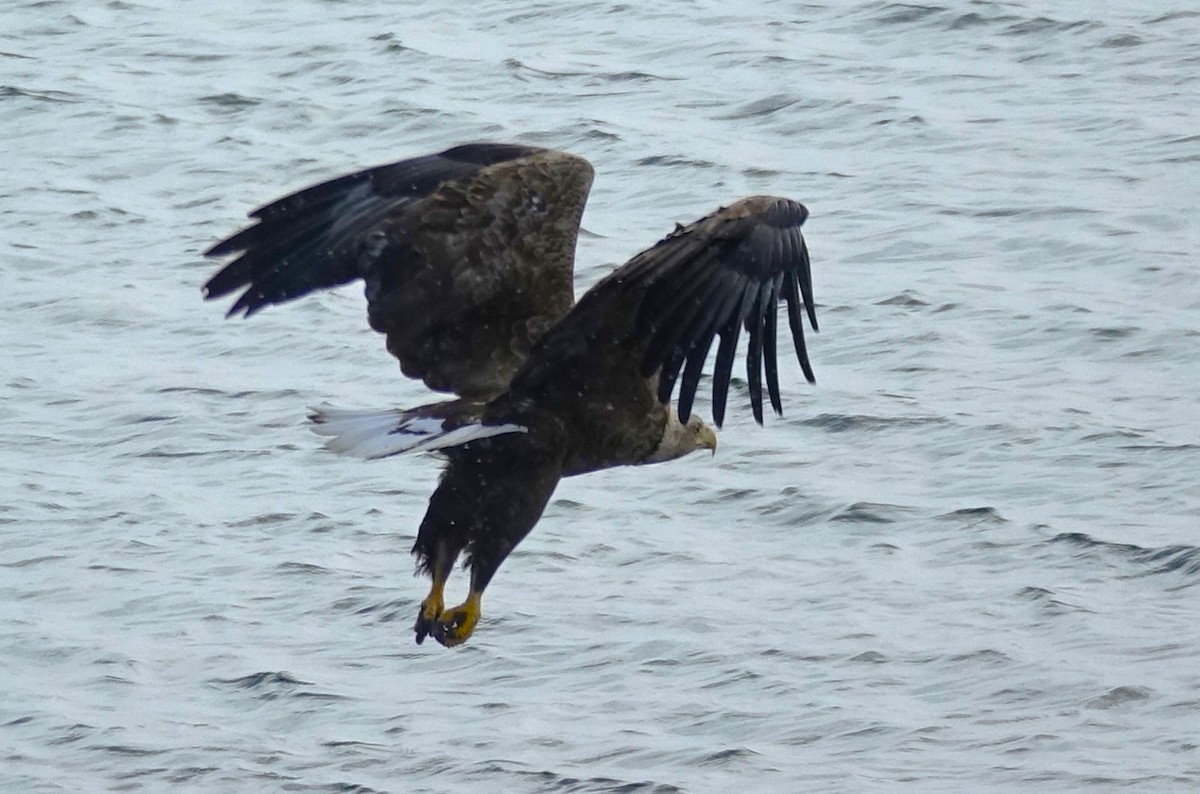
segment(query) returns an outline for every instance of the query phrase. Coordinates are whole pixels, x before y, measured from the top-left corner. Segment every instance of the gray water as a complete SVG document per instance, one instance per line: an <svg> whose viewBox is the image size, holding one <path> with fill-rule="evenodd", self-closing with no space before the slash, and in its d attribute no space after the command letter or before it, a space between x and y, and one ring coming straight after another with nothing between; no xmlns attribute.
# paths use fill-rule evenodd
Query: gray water
<svg viewBox="0 0 1200 794"><path fill-rule="evenodd" d="M817 2L479 2L460 7L404 2L7 2L0 22L0 400L0 788L11 791L562 792L1192 790L1200 783L1200 487L1200 281L1195 272L1200 200L1200 15L1188 3L966 2L942 6ZM822 331L810 344L819 384L809 388L791 358L781 363L786 415L756 427L737 383L718 455L564 481L540 524L493 581L477 635L458 650L413 645L409 626L424 590L406 554L439 468L428 456L368 463L331 456L303 425L306 404L382 407L426 401L367 328L357 286L229 322L198 291L215 266L199 254L258 204L324 177L470 140L516 140L584 154L599 172L580 249L580 289L673 228L741 195L776 192L805 202Z"/></svg>

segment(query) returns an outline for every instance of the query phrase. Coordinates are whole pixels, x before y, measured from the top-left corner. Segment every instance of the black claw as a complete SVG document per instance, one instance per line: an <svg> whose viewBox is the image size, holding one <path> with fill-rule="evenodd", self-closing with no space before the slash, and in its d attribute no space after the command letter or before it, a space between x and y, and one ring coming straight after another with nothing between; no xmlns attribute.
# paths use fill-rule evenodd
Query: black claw
<svg viewBox="0 0 1200 794"><path fill-rule="evenodd" d="M427 636L433 633L434 629L430 624L436 625L436 621L431 621L425 618L420 612L414 626L415 638L416 644L421 645Z"/></svg>
<svg viewBox="0 0 1200 794"><path fill-rule="evenodd" d="M449 623L438 621L434 626L431 633L438 642L448 648L447 641L454 639L453 633L459 623L456 621Z"/></svg>

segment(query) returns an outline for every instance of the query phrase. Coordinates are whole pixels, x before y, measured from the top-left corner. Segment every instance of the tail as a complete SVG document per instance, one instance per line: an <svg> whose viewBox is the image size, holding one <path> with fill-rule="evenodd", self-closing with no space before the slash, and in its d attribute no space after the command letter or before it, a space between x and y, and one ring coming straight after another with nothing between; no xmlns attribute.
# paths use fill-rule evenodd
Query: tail
<svg viewBox="0 0 1200 794"><path fill-rule="evenodd" d="M370 459L379 459L406 452L427 452L447 449L472 441L515 432L527 432L527 428L514 424L488 425L478 422L459 424L430 410L434 405L413 411L392 410L380 411L361 411L340 409L327 405L309 408L313 432L329 437L324 445L333 452Z"/></svg>

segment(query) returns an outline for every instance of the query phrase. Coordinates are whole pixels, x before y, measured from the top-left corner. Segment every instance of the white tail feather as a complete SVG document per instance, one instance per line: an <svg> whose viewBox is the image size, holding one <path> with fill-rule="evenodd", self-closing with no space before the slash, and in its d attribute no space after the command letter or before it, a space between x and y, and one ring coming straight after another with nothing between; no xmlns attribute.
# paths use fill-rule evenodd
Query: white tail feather
<svg viewBox="0 0 1200 794"><path fill-rule="evenodd" d="M328 438L324 445L333 452L370 459L377 459L407 452L437 451L472 441L515 432L527 432L527 428L513 424L496 425L470 424L450 429L443 429L443 419L429 416L421 416L400 410L366 411L340 409L327 405L310 408L311 430Z"/></svg>

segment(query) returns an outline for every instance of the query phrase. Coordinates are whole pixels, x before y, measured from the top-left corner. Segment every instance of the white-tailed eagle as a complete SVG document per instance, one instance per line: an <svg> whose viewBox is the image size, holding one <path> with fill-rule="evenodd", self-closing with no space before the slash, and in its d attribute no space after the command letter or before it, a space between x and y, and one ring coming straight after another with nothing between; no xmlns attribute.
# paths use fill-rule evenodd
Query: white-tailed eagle
<svg viewBox="0 0 1200 794"><path fill-rule="evenodd" d="M294 193L250 213L257 223L210 247L207 256L237 255L203 286L210 300L241 290L228 315L244 314L362 278L371 328L383 333L404 374L458 398L407 410L356 412L319 408L309 417L332 449L375 459L407 451L439 451L448 461L416 537L413 553L433 583L413 627L419 644L428 634L447 647L466 641L479 620L482 593L505 558L537 522L560 478L611 467L659 462L716 446L716 434L691 409L713 340L720 336L711 383L714 424L721 426L739 332L748 330L747 381L754 419L762 424L764 374L770 405L781 413L776 352L777 305L782 301L804 377L814 383L803 334L802 311L817 330L808 252L800 229L809 213L803 205L785 198L760 196L742 199L674 232L604 278L575 301L573 263L580 222L594 174L589 162L571 154L523 145L469 144L347 175ZM470 571L469 595L463 605L445 608L443 588L461 552ZM677 410L670 402L678 384Z"/></svg>

